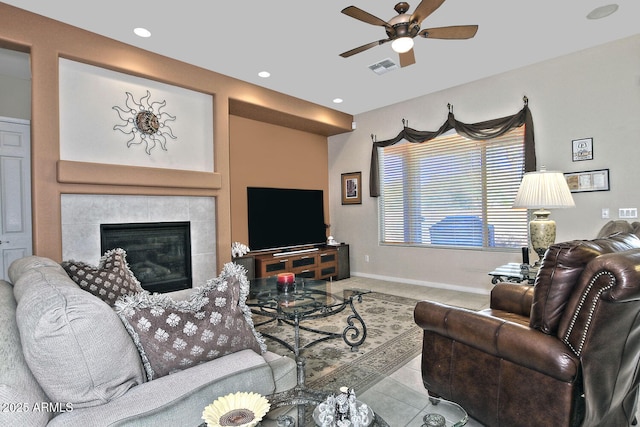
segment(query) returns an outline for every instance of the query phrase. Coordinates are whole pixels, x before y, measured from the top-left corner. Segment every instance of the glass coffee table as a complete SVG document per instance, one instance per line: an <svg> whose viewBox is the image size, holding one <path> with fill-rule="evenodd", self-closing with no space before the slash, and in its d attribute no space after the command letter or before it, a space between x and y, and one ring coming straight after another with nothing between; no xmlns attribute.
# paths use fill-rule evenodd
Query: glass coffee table
<svg viewBox="0 0 640 427"><path fill-rule="evenodd" d="M271 405L271 409L265 418L260 422L259 426L264 427L313 427L318 425L314 419L313 415L315 408L329 396L328 392L297 388L276 394L267 397ZM468 420L468 415L464 409L455 403L442 399L431 397L427 406L422 408L422 412L427 414L422 417L422 427L460 427L465 426ZM389 427L390 425L372 407L374 416L368 427ZM405 423L400 425L406 425L411 420L405 420Z"/></svg>
<svg viewBox="0 0 640 427"><path fill-rule="evenodd" d="M360 345L365 341L367 334L366 324L355 308L355 304L362 301L362 297L372 291L360 289L346 289L339 293L333 293L331 289L331 281L297 278L288 291L278 290L277 277L260 278L251 280L249 296L246 302L253 314L269 318L265 321L260 321L255 323L256 328L273 322L289 324L294 328L294 340L291 344L278 337L265 333L263 335L278 342L294 353L294 357L299 357L302 350L329 339L342 338L352 351L357 351ZM341 334L329 332L303 326L302 321L333 316L344 312L348 313L346 324ZM301 347L300 342L300 330L320 334L320 338L313 340Z"/></svg>
<svg viewBox="0 0 640 427"><path fill-rule="evenodd" d="M468 413L459 405L450 401L430 395L422 384L419 372L414 372L414 366L407 366L394 374L384 377L357 396L359 400L366 403L383 417L388 424L396 426L449 427L458 427L465 426L469 420ZM416 377L412 377L415 373Z"/></svg>
<svg viewBox="0 0 640 427"><path fill-rule="evenodd" d="M269 413L261 421L257 426L262 427L313 427L318 426L312 414L315 408L327 398L329 393L321 391L297 388L267 396L271 406ZM427 413L422 418L422 427L460 427L465 426L469 417L462 407L452 402L436 398L430 398L429 403L422 411ZM374 417L368 427L391 427L379 414L374 411ZM205 422L198 427L207 427ZM411 420L407 420L401 425L405 425Z"/></svg>
<svg viewBox="0 0 640 427"><path fill-rule="evenodd" d="M362 297L372 291L361 289L345 289L336 293L331 289L332 282L297 277L287 290L279 289L276 276L254 279L250 281L250 292L246 303L254 314L268 318L262 322L254 320L256 328L270 323L287 324L294 328L294 342L288 342L274 335L262 332L262 335L279 343L293 353L297 364L297 386L290 390L268 397L274 411L278 413L287 412L287 408L296 414L295 424L288 424L281 420L280 425L287 427L290 425L300 427L306 425L315 425L311 417L314 408L328 397L330 393L306 388L305 383L305 359L300 355L301 351L326 340L340 338L354 351L358 351L359 346L365 341L367 334L365 321L356 310L356 303L362 302ZM343 313L346 317L345 326L341 333L330 332L304 326L305 321L333 316ZM317 334L320 338L312 339L301 347L300 338L300 330ZM371 426L389 426L382 418L376 415ZM278 425L277 421L264 420L263 425Z"/></svg>
<svg viewBox="0 0 640 427"><path fill-rule="evenodd" d="M371 291L360 289L348 289L338 292L332 292L331 283L326 281L296 278L294 286L286 292L278 290L276 277L252 279L247 304L253 313L268 319L263 321L254 320L256 327L273 322L288 324L294 328L294 342L288 342L280 338L263 332L262 335L280 343L294 354L298 369L297 385L290 390L266 396L271 405L270 411L258 426L265 427L304 427L317 425L313 418L313 411L331 394L339 394L339 389L331 392L311 389L305 386L305 358L300 355L300 351L326 340L340 338L355 352L367 337L367 328L364 320L356 310L356 305ZM457 404L423 395L413 396L404 388L389 388L390 383L386 383L381 385L386 394L376 395L374 391L368 391L356 396L359 401L368 405L373 411L374 417L369 426L374 427L405 426L414 418L434 414L443 416L446 427L457 427L464 426L468 418L466 412ZM304 326L304 321L337 315L341 313L347 318L342 333L334 333L315 329ZM416 412L409 419L397 418L409 414L408 410L400 413L389 406L390 401L406 399ZM320 337L300 346L300 330L318 333ZM422 424L430 427L439 424Z"/></svg>
<svg viewBox="0 0 640 427"><path fill-rule="evenodd" d="M262 427L311 427L319 425L314 421L313 413L316 407L326 399L331 393L306 388L298 386L291 390L275 394L267 397L271 405L270 411L259 425ZM390 425L379 415L374 412L374 417L369 426L372 427L390 427Z"/></svg>

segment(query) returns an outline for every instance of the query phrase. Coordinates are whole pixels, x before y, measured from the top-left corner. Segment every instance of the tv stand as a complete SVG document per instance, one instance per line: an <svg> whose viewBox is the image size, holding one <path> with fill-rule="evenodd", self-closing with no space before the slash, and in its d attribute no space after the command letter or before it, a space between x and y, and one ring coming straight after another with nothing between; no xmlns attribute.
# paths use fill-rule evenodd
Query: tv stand
<svg viewBox="0 0 640 427"><path fill-rule="evenodd" d="M338 246L323 246L292 251L261 254L255 256L255 274L257 278L273 276L283 272L292 272L298 277L313 279L323 279L325 280L349 277L349 274L344 272L344 261L341 263L339 255L344 254L345 248L347 256L346 267L348 271L348 245L342 245Z"/></svg>

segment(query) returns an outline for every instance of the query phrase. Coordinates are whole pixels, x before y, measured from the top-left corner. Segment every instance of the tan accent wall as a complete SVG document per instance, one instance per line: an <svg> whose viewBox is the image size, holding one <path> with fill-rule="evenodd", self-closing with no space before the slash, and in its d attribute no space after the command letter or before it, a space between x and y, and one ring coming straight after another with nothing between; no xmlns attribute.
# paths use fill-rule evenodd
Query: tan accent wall
<svg viewBox="0 0 640 427"><path fill-rule="evenodd" d="M314 189L324 190L325 221L329 224L328 159L327 137L231 115L230 120L230 149L231 167L230 172L231 182L232 240L248 244L246 188L251 187L262 187Z"/></svg>
<svg viewBox="0 0 640 427"><path fill-rule="evenodd" d="M231 229L231 210L229 132L229 112L232 108L237 115L255 120L275 123L295 129L305 129L323 137L326 147L326 137L351 130L352 116L155 54L4 4L0 2L0 46L29 52L31 56L32 78L32 163L33 245L35 254L60 260L62 255L60 197L63 193L171 195L213 196L217 198L217 223L218 266L230 259ZM74 177L72 170L62 163L63 183L58 180L59 155L58 60L61 57L214 95L213 112L215 174L216 188L174 187L170 185L146 186L151 174L143 168L134 168L127 171L128 182L122 183L120 168L100 165L101 177L95 182L87 182L86 176ZM91 165L75 165L79 171L85 171ZM184 178L188 180L199 178L195 175ZM327 167L325 154L324 160L325 176Z"/></svg>

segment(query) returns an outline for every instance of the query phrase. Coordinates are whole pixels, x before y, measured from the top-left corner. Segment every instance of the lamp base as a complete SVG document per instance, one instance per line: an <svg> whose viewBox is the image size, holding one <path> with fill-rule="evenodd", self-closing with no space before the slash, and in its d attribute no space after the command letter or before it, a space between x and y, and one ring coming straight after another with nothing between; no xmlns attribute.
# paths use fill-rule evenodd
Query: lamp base
<svg viewBox="0 0 640 427"><path fill-rule="evenodd" d="M556 222L548 218L550 213L548 210L541 209L533 212L536 217L530 221L529 226L531 243L534 251L539 255L539 260L534 264L538 267L547 249L554 244L556 237Z"/></svg>

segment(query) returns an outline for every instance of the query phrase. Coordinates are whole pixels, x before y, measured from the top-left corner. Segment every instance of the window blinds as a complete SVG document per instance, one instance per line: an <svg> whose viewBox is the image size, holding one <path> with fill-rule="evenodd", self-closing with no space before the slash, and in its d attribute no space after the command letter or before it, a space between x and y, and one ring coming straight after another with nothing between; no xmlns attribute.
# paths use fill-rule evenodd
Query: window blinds
<svg viewBox="0 0 640 427"><path fill-rule="evenodd" d="M397 244L487 248L491 247L516 248L528 245L527 210L511 208L522 177L524 165L524 127L518 127L499 137L484 141L471 140L454 133L444 135L424 143L401 143L380 149L380 174L381 180L380 215L380 239L382 243Z"/></svg>

